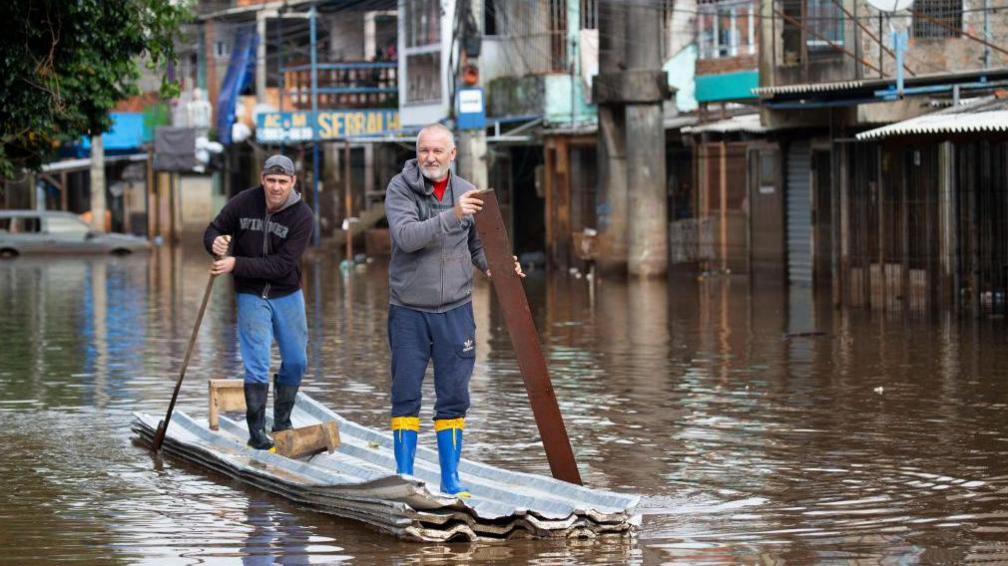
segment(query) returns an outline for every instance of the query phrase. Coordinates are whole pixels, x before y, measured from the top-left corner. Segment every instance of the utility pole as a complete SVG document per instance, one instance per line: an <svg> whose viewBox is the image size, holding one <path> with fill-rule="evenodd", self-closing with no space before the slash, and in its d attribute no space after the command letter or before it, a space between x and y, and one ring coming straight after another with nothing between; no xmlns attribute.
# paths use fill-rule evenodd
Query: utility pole
<svg viewBox="0 0 1008 566"><path fill-rule="evenodd" d="M318 116L318 79L317 56L317 10L314 4L309 9L310 39L310 68L312 121ZM312 209L314 218L313 245L317 248L320 244L320 230L319 191L319 163L320 157L318 140L313 140L312 149ZM349 216L349 210L345 213Z"/></svg>
<svg viewBox="0 0 1008 566"><path fill-rule="evenodd" d="M91 139L90 191L90 195L92 222L92 228L99 232L105 232L106 203L105 198L105 164L102 135L94 135Z"/></svg>
<svg viewBox="0 0 1008 566"><path fill-rule="evenodd" d="M460 16L462 20L461 55L463 63L460 67L460 76L452 79L466 88L456 89L456 97L461 99L453 102L456 115L458 168L460 176L471 182L478 188L488 188L487 144L485 122L485 99L481 90L475 88L479 81L479 59L481 48L482 36L473 13L471 0L458 0L464 3ZM478 105L478 114L483 113L483 118L470 119L468 110L475 110Z"/></svg>
<svg viewBox="0 0 1008 566"><path fill-rule="evenodd" d="M599 4L600 72L593 83L594 97L599 106L599 139L601 172L607 215L601 229L599 267L606 272L628 271L631 275L644 277L665 275L668 263L665 145L662 103L670 94L666 74L661 68L661 7L658 0L639 0L630 3L619 0L604 0Z"/></svg>
<svg viewBox="0 0 1008 566"><path fill-rule="evenodd" d="M485 130L460 130L457 137L459 172L460 176L469 181L479 188L488 188L487 145Z"/></svg>

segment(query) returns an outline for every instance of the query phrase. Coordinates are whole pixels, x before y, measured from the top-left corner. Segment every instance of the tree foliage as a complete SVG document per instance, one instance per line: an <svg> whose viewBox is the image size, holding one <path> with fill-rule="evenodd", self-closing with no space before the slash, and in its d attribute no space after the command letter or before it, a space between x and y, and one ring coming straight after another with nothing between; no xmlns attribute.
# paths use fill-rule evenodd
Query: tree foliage
<svg viewBox="0 0 1008 566"><path fill-rule="evenodd" d="M0 135L0 177L10 177L19 166L35 170L51 156L60 143L107 130L111 124L109 113L118 101L140 93L136 83L140 76L139 62L142 58L153 71L175 60L174 44L181 25L192 17L188 4L169 0L21 0L5 3L0 12L6 31L0 35L0 120L3 126ZM162 96L177 95L178 86L164 79L161 88Z"/></svg>

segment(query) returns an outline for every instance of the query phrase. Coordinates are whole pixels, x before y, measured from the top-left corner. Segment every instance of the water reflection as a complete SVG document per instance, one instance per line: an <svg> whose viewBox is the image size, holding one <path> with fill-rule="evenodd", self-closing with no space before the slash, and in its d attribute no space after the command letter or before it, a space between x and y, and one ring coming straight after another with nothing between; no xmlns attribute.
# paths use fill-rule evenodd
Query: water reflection
<svg viewBox="0 0 1008 566"><path fill-rule="evenodd" d="M888 561L918 562L1004 561L1008 521L1008 438L1003 421L1008 395L1004 321L965 322L946 316L908 321L890 314L838 310L801 289L755 288L742 278L676 279L669 283L599 280L592 293L585 280L533 273L525 284L563 414L586 483L642 493L643 528L636 539L581 541L514 541L501 545L420 545L396 541L358 524L321 515L170 458L158 468L145 451L131 444L131 411L163 412L176 379L209 273L201 249L158 248L150 257L27 259L0 262L0 442L6 448L0 471L8 485L0 495L0 550L7 561L75 559L96 562L272 563L397 562L432 564L485 561L545 564L591 563ZM343 272L338 258L318 253L304 263L310 362L303 389L360 423L384 428L388 417L387 265L380 261ZM481 279L474 290L478 351L467 434L472 457L520 471L549 472L504 323L489 284ZM216 282L178 405L196 416L206 414L205 378L240 376L232 287L226 277ZM433 446L433 433L425 426L420 442ZM430 411L433 380L423 390Z"/></svg>

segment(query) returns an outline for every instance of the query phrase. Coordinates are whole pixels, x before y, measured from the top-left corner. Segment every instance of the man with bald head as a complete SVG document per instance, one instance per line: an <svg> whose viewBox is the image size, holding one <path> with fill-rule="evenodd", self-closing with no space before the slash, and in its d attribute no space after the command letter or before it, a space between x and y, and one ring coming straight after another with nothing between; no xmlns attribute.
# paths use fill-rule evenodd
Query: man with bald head
<svg viewBox="0 0 1008 566"><path fill-rule="evenodd" d="M469 407L469 382L475 362L475 325L471 301L474 266L489 276L486 258L472 218L483 206L475 186L450 171L456 152L452 132L438 123L422 128L417 137L416 158L406 162L401 172L390 181L386 194L385 206L391 237L389 336L392 362L391 417L397 474L413 475L413 463L420 424L421 386L428 365L433 359L435 388L434 420L441 470L441 492L466 498L468 491L460 485L457 468L461 453L464 418Z"/></svg>

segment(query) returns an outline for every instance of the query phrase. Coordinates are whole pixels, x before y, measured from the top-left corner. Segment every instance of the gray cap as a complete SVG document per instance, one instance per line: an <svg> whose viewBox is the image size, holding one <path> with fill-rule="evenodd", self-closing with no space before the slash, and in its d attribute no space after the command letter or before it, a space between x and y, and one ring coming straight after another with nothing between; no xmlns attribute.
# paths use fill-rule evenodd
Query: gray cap
<svg viewBox="0 0 1008 566"><path fill-rule="evenodd" d="M291 159L281 154L277 154L269 157L265 162L263 168L263 175L274 174L282 174L292 176L296 175L294 165Z"/></svg>

